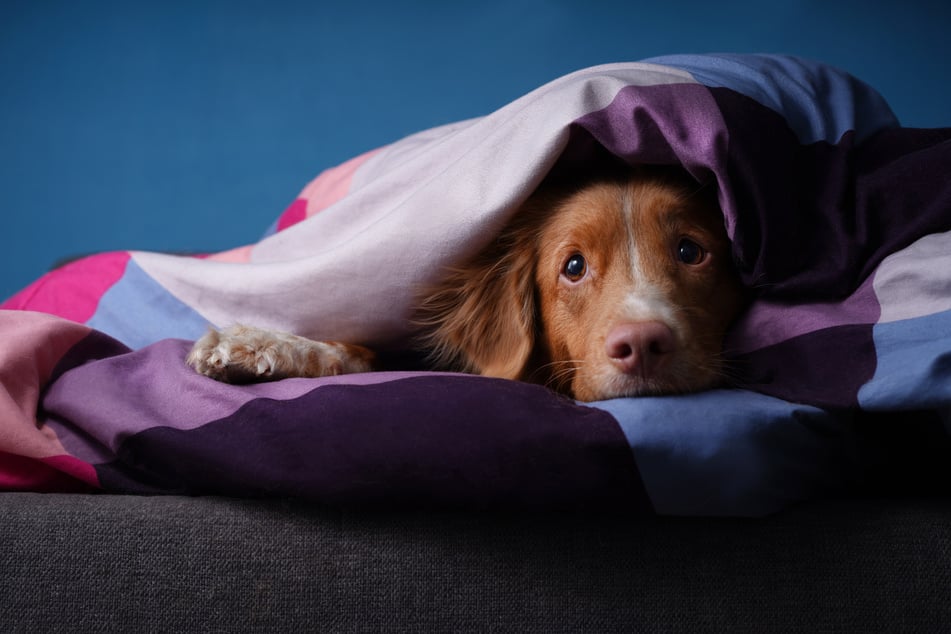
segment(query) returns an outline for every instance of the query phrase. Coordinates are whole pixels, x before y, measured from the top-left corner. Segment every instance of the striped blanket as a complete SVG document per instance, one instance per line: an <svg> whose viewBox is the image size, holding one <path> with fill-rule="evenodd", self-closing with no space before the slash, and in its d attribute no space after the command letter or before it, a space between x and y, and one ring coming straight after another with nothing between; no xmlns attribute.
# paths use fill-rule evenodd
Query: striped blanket
<svg viewBox="0 0 951 634"><path fill-rule="evenodd" d="M103 490L108 492L290 496L334 505L460 508L605 508L674 515L764 515L809 498L847 490L864 477L862 430L872 424L900 437L911 418L928 428L929 448L947 448L951 393L951 129L902 129L884 100L868 86L835 68L787 56L676 56L590 68L558 79L484 117L424 131L325 171L306 187L258 243L207 256L191 257L142 252L112 252L84 258L48 274L1 305L0 326L0 490ZM756 299L728 336L726 348L740 377L735 387L692 395L575 403L538 386L460 374L409 371L231 386L198 376L182 362L191 342L208 328L237 322L396 349L413 334L409 321L413 289L484 246L553 167L583 160L602 148L634 164L680 165L700 180L715 180L736 262Z"/></svg>

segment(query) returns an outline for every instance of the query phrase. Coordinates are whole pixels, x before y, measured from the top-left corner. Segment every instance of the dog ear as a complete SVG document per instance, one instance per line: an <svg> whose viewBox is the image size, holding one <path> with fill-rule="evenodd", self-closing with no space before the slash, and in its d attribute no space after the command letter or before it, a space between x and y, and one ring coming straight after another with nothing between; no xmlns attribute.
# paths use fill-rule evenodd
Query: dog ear
<svg viewBox="0 0 951 634"><path fill-rule="evenodd" d="M423 345L431 351L433 360L440 366L453 367L488 376L511 379L524 379L536 342L535 249L529 237L521 232L510 230L465 265L450 270L444 280L423 294L416 321L423 329Z"/></svg>

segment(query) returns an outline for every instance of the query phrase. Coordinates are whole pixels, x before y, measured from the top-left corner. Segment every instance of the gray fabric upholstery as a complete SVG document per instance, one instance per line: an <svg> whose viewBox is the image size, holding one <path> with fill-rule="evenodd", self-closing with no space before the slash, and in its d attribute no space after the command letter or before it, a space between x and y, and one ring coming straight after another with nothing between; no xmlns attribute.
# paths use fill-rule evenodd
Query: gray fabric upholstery
<svg viewBox="0 0 951 634"><path fill-rule="evenodd" d="M763 520L658 519L603 515L420 513L350 513L285 502L207 498L16 494L0 494L0 628L2 632L449 631L461 630L531 632L645 630L680 631L939 631L951 624L951 500L852 500L815 503Z"/></svg>

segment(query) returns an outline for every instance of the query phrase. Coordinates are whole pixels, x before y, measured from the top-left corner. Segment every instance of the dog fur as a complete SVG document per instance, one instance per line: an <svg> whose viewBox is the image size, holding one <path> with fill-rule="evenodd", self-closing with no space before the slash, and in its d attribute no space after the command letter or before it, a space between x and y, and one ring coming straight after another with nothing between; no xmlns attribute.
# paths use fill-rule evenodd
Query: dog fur
<svg viewBox="0 0 951 634"><path fill-rule="evenodd" d="M570 182L547 182L518 210L500 236L469 261L448 271L442 280L419 295L415 320L422 333L417 345L429 353L433 366L496 377L541 383L582 401L697 391L723 384L727 373L721 349L726 331L743 306L743 293L733 266L722 216L710 193L679 170L641 167L608 170ZM212 330L194 345L186 361L199 372L223 381L240 382L369 371L375 367L373 352L354 343L318 342L295 335L235 325L221 332Z"/></svg>

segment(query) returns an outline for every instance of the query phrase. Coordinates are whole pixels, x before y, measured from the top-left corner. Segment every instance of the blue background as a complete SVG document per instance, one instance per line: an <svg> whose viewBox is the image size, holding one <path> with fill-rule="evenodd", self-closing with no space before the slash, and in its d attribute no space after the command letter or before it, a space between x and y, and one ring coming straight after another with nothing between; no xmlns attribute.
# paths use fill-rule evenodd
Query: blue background
<svg viewBox="0 0 951 634"><path fill-rule="evenodd" d="M619 2L551 0L360 2L166 0L158 2L110 1L0 0L0 296L6 297L44 272L55 260L68 255L114 249L219 250L254 241L318 171L418 130L487 113L559 75L591 65L673 53L764 52L797 54L825 61L853 72L885 94L905 126L951 126L951 1L878 2L865 0Z"/></svg>

